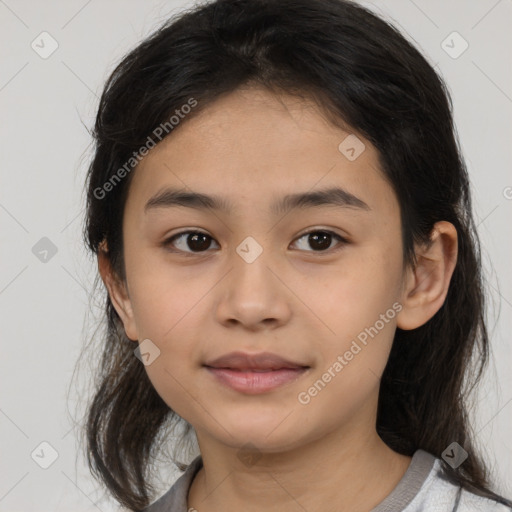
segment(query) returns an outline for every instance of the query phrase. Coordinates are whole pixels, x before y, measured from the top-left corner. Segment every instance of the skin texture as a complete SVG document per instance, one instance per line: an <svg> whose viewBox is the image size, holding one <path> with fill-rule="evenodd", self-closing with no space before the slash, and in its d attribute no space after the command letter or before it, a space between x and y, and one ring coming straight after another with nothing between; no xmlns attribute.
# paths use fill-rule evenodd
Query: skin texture
<svg viewBox="0 0 512 512"><path fill-rule="evenodd" d="M107 252L99 253L99 269L130 340L151 339L161 353L145 370L165 403L194 426L205 465L193 482L187 505L201 511L268 510L313 512L331 510L369 511L392 491L412 460L389 449L376 433L375 425L380 377L386 365L396 327L412 330L428 321L443 305L456 261L458 235L450 222L436 223L430 247L417 247L418 265L415 270L403 267L399 206L394 191L380 172L375 148L357 132L366 149L352 162L337 147L350 134L327 122L314 103L285 95L279 97L261 89L245 88L225 96L179 127L142 159L134 174L125 208L123 230L127 282L120 282L111 271ZM311 367L301 378L268 392L251 396L219 384L203 366L206 361L235 350L251 352L269 351ZM368 204L370 210L333 206L311 207L275 215L269 204L287 194L322 189L332 186L341 186ZM226 197L234 204L231 213L182 207L143 208L148 199L167 186ZM372 326L397 302L402 307L307 405L296 398L320 379L365 328ZM162 243L176 233L196 228L212 237L202 252L193 253L185 236L166 247ZM345 245L334 237L327 250L317 251L304 232L330 230L349 240ZM254 238L264 251L250 264L235 250L248 235Z"/></svg>

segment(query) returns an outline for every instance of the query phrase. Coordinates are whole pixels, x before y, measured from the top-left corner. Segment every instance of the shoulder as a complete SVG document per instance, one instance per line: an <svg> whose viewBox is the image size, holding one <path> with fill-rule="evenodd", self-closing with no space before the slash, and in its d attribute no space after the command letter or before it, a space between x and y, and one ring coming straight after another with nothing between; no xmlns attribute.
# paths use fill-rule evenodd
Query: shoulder
<svg viewBox="0 0 512 512"><path fill-rule="evenodd" d="M461 488L446 477L443 470L443 461L436 457L429 474L415 498L402 512L512 512L512 508L486 497L483 497Z"/></svg>
<svg viewBox="0 0 512 512"><path fill-rule="evenodd" d="M455 512L512 512L512 508L503 504L497 502L493 500L479 496L465 490L463 490L460 494L459 508Z"/></svg>

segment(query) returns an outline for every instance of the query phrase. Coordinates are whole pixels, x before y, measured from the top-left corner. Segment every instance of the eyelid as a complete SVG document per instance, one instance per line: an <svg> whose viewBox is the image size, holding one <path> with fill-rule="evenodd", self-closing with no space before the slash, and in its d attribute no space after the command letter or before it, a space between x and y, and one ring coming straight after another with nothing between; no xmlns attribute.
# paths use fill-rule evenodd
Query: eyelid
<svg viewBox="0 0 512 512"><path fill-rule="evenodd" d="M302 252L311 253L320 255L325 254L330 254L340 249L340 247L349 244L350 242L347 238L328 228L318 227L311 228L306 228L307 230L298 235L292 242L293 243L310 234L318 232L326 233L339 240L338 246L322 251L316 251L312 250L306 251L299 251ZM197 228L189 228L174 234L168 237L161 244L166 248L171 245L173 241L181 236L191 234L203 234L205 235L218 244L218 242L210 235L208 233ZM167 249L172 252L184 254L189 256L207 254L210 250L195 252L189 251L185 251L178 249Z"/></svg>

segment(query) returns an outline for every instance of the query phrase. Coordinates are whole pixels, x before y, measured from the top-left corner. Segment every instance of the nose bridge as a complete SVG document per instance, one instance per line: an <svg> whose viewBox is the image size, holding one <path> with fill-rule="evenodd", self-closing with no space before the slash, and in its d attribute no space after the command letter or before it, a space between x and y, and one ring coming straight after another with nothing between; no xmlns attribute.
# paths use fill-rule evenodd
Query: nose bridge
<svg viewBox="0 0 512 512"><path fill-rule="evenodd" d="M233 274L232 278L234 290L239 297L245 296L248 299L252 298L261 301L264 297L276 283L270 282L275 279L268 267L271 265L270 250L267 245L264 249L262 237L259 237L262 243L252 236L248 236L235 247L236 257L233 258Z"/></svg>
<svg viewBox="0 0 512 512"><path fill-rule="evenodd" d="M285 293L279 280L275 276L272 261L271 252L257 241L255 237L247 236L236 248L231 260L231 271L224 285L217 311L219 321L236 321L247 326L254 325L266 320L272 319L280 323L290 314Z"/></svg>

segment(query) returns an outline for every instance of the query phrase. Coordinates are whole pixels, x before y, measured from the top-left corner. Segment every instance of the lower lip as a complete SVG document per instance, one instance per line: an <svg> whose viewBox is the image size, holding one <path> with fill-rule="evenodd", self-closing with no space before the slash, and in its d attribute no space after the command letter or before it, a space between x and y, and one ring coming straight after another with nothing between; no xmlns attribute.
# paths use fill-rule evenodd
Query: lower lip
<svg viewBox="0 0 512 512"><path fill-rule="evenodd" d="M285 384L294 381L305 373L308 368L296 368L298 369L286 368L265 372L238 371L225 368L218 368L206 367L206 369L216 377L220 382L237 391L249 394L257 394L267 392Z"/></svg>

